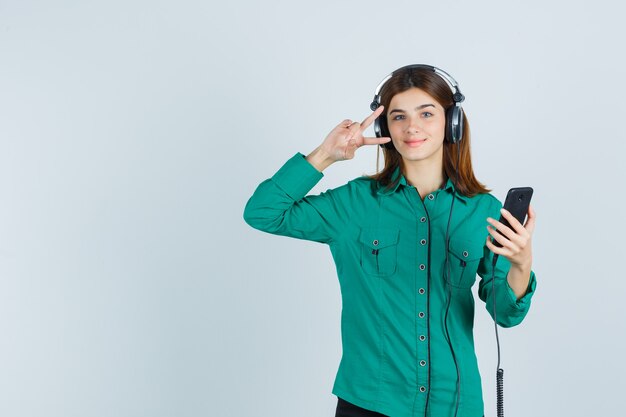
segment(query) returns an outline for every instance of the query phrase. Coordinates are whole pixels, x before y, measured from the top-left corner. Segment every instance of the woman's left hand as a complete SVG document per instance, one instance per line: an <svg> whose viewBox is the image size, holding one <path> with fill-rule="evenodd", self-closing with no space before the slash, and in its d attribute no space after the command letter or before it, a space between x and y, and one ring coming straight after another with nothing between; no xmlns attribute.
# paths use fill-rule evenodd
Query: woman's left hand
<svg viewBox="0 0 626 417"><path fill-rule="evenodd" d="M487 238L487 247L494 253L507 258L512 264L521 268L530 268L532 261L531 239L535 226L535 212L531 205L529 205L527 220L523 226L511 213L504 209L501 210L502 216L508 221L512 228L508 227L496 220L488 217L487 220L493 227L487 226L489 233L503 246L500 248L493 244L489 236Z"/></svg>

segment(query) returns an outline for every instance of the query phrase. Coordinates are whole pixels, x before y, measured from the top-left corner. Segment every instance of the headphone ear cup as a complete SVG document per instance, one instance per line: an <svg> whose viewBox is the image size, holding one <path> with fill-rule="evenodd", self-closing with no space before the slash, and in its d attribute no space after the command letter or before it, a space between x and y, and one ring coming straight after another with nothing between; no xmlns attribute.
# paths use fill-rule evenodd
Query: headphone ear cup
<svg viewBox="0 0 626 417"><path fill-rule="evenodd" d="M387 125L386 119L386 115L384 113L374 120L374 129L377 137L390 137L389 131ZM388 149L393 149L394 147L391 141L380 145L382 147Z"/></svg>
<svg viewBox="0 0 626 417"><path fill-rule="evenodd" d="M446 134L445 139L450 143L455 144L461 141L463 133L463 112L460 106L455 104L455 105L449 108L446 113Z"/></svg>

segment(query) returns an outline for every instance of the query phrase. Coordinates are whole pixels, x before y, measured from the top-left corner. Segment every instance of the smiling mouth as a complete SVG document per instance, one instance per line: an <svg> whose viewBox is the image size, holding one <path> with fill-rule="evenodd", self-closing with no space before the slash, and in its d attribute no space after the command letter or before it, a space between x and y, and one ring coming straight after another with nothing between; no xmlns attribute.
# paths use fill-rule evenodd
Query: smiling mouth
<svg viewBox="0 0 626 417"><path fill-rule="evenodd" d="M415 139L411 140L408 140L404 142L409 146L418 146L425 142L428 139L422 139L420 140Z"/></svg>

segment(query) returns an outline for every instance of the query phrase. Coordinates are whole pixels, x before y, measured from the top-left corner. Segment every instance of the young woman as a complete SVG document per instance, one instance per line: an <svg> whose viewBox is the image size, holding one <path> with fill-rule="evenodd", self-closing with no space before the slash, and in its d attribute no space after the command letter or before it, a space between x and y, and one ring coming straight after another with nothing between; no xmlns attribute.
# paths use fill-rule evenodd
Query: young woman
<svg viewBox="0 0 626 417"><path fill-rule="evenodd" d="M471 163L469 128L459 104L463 99L454 80L438 68L425 65L412 65L395 70L378 88L373 111L362 123L344 120L331 131L319 147L305 157L297 152L270 178L260 184L246 205L244 217L248 224L262 231L329 244L336 266L342 294L341 326L343 354L332 392L339 397L336 416L445 417L449 416L480 417L484 415L481 380L473 343L474 299L471 290L477 274L481 277L477 294L500 326L509 327L519 324L528 312L537 281L532 270L531 238L536 215L530 206L526 223L522 226L474 176ZM342 186L316 195L306 195L323 176L322 171L337 161L352 159L357 149L365 145L381 145L384 149L385 168L374 176L357 178ZM377 137L363 137L364 130L376 120ZM510 229L496 220L501 214L511 223ZM503 246L495 246L492 238Z"/></svg>

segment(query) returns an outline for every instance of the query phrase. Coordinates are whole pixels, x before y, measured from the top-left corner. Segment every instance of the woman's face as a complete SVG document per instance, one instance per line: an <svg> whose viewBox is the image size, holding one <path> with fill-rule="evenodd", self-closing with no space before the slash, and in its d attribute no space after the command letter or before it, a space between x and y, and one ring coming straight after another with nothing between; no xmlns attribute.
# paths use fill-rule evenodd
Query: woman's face
<svg viewBox="0 0 626 417"><path fill-rule="evenodd" d="M396 94L392 99L388 108L387 123L393 144L401 155L405 162L437 159L442 162L443 152L443 143L445 135L445 110L434 98L422 90L415 87L401 93Z"/></svg>

